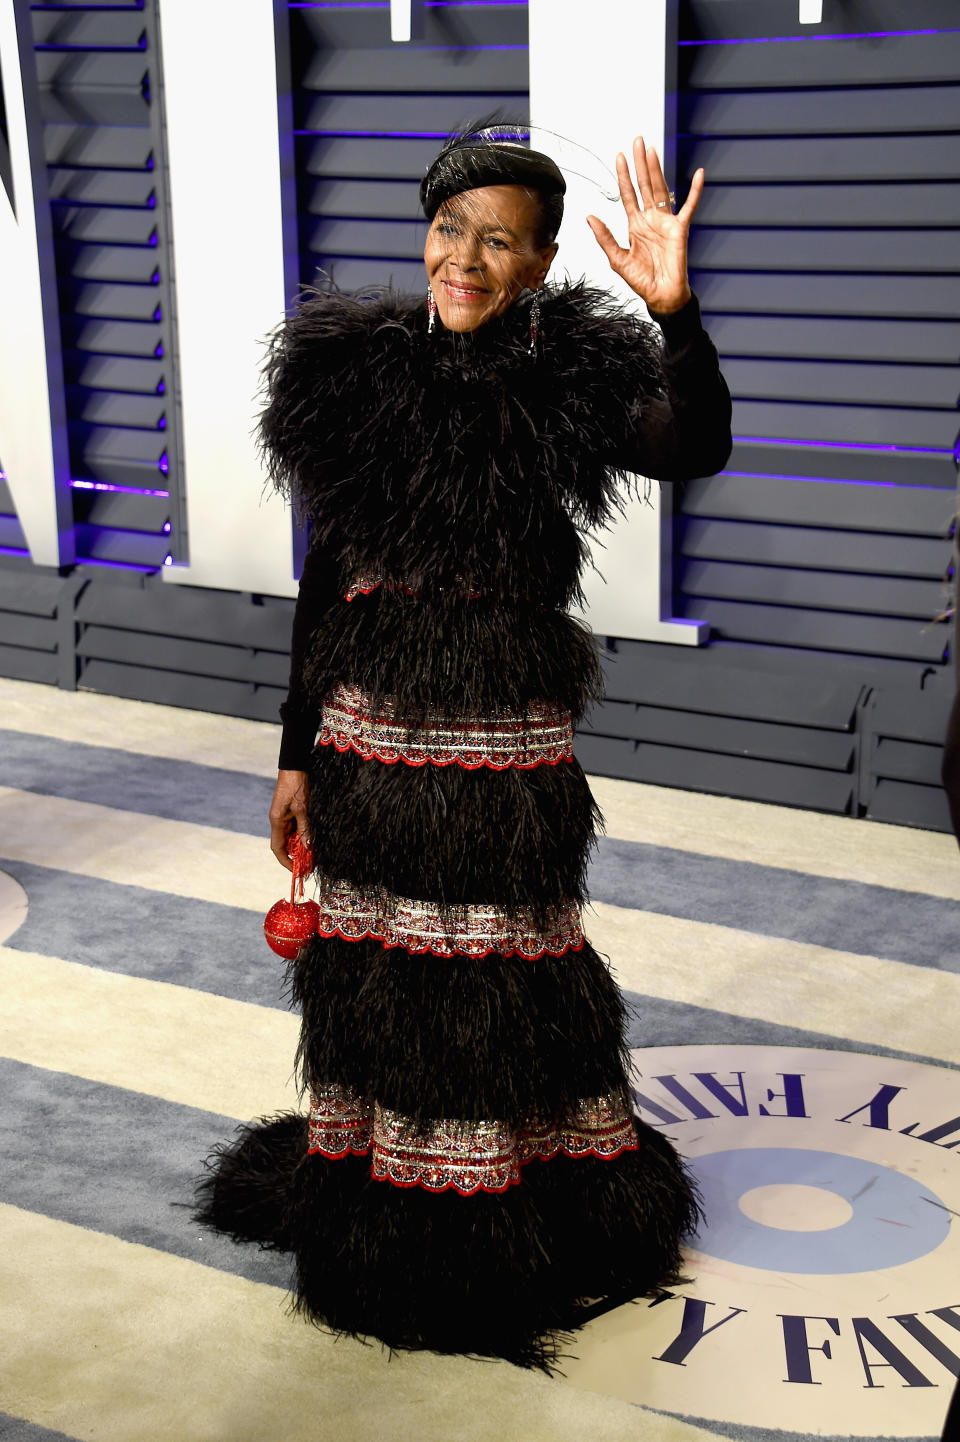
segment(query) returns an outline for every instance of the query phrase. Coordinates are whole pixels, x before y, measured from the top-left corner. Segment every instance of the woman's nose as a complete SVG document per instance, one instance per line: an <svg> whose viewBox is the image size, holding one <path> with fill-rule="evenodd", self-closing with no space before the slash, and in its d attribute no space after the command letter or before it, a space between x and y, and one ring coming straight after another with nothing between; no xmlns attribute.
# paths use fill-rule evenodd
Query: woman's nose
<svg viewBox="0 0 960 1442"><path fill-rule="evenodd" d="M469 237L459 237L456 245L453 258L458 268L465 271L481 268L481 249L477 241Z"/></svg>

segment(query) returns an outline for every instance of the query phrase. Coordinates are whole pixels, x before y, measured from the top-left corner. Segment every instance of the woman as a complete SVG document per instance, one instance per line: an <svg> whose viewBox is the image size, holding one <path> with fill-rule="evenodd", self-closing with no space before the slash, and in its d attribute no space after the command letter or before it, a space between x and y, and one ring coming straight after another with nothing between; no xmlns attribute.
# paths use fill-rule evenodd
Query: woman
<svg viewBox="0 0 960 1442"><path fill-rule="evenodd" d="M271 811L272 851L285 867L293 830L311 840L321 913L320 932L292 966L292 991L303 1012L299 1060L311 1117L284 1116L245 1130L206 1180L203 1218L234 1237L295 1252L297 1304L310 1319L394 1345L493 1355L549 1367L559 1330L578 1325L587 1298L644 1294L678 1277L681 1239L697 1220L693 1195L670 1143L630 1116L622 1001L606 967L582 934L586 864L599 816L572 750L572 728L601 685L590 633L567 613L578 596L584 534L614 510L620 471L674 481L719 470L729 453L729 398L686 277L686 236L704 181L699 171L677 216L654 151L633 146L642 210L623 155L616 164L630 238L623 248L596 217L588 220L613 269L647 302L663 336L580 285L545 288L562 210L563 175L545 155L468 131L445 146L422 182L428 300L316 294L279 331L268 362L262 441L271 473L312 519L312 540L296 610L278 782Z"/></svg>

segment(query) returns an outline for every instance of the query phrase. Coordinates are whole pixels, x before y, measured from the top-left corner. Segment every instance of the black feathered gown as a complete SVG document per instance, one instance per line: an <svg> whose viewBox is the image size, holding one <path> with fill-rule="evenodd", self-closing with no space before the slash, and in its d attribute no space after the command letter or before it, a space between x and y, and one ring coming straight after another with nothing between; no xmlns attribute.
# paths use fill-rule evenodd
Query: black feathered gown
<svg viewBox="0 0 960 1442"><path fill-rule="evenodd" d="M695 301L654 328L618 313L598 294L571 287L545 293L537 352L529 354L528 311L523 303L472 335L427 334L423 302L324 295L308 299L276 335L260 432L272 474L311 518L312 540L296 614L281 766L310 771L310 815L322 931L292 966L292 994L303 1010L299 1066L311 1113L257 1123L216 1156L203 1189L201 1216L227 1234L295 1253L297 1305L312 1319L344 1332L375 1335L389 1345L502 1356L526 1365L550 1365L559 1331L577 1325L584 1298L645 1293L675 1278L696 1207L681 1166L667 1141L631 1117L625 1065L623 1002L606 966L582 934L586 866L599 815L572 749L572 729L601 686L593 637L567 611L578 595L584 532L610 514L622 470L674 481L719 470L729 451L729 399Z"/></svg>

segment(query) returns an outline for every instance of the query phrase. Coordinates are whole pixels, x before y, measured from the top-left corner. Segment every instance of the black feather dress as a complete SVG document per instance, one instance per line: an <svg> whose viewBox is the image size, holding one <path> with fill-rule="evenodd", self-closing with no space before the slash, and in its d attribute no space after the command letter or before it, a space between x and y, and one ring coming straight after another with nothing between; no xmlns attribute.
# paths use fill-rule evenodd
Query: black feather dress
<svg viewBox="0 0 960 1442"><path fill-rule="evenodd" d="M585 531L610 517L626 472L675 482L721 469L729 452L730 401L695 300L654 327L617 312L601 294L575 286L544 292L540 335L532 355L525 302L471 334L427 333L424 303L391 296L314 295L279 329L270 354L261 437L271 475L311 520L312 540L296 613L280 766L307 771L321 933L291 966L291 991L303 1014L298 1067L311 1114L261 1121L215 1155L202 1189L200 1216L224 1233L295 1254L297 1306L314 1321L390 1345L502 1356L524 1365L550 1366L562 1331L578 1325L586 1298L644 1294L678 1277L681 1241L696 1222L695 1198L671 1145L630 1114L623 1003L606 965L582 934L587 861L600 817L571 746L573 728L601 687L594 639L568 612L578 597Z"/></svg>

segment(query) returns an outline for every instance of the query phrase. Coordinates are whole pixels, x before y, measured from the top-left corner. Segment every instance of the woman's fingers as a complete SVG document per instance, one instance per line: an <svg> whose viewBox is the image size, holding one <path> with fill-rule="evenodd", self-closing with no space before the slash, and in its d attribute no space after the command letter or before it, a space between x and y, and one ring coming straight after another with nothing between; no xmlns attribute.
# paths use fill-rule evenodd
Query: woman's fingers
<svg viewBox="0 0 960 1442"><path fill-rule="evenodd" d="M622 152L618 152L616 159L616 167L620 197L630 225L640 214L640 207L630 174L629 167L626 157Z"/></svg>
<svg viewBox="0 0 960 1442"><path fill-rule="evenodd" d="M687 197L683 206L677 213L677 217L689 223L699 203L705 181L705 171L701 168L694 173Z"/></svg>
<svg viewBox="0 0 960 1442"><path fill-rule="evenodd" d="M654 147L649 147L646 152L646 156L654 203L655 207L666 209L671 205L671 194L662 170L660 159Z"/></svg>
<svg viewBox="0 0 960 1442"><path fill-rule="evenodd" d="M622 249L607 225L596 216L588 215L587 222L600 246L612 267L616 268Z"/></svg>
<svg viewBox="0 0 960 1442"><path fill-rule="evenodd" d="M648 163L648 152L642 137L638 136L633 143L633 156L642 203L645 211L654 207L657 198L654 194L653 183Z"/></svg>
<svg viewBox="0 0 960 1442"><path fill-rule="evenodd" d="M279 774L269 812L271 852L287 870L292 870L293 866L287 850L291 835L295 830L304 842L309 843L307 812L309 782L306 772L282 769Z"/></svg>
<svg viewBox="0 0 960 1442"><path fill-rule="evenodd" d="M289 871L293 871L293 864L287 853L287 841L289 833L285 823L271 821L270 847L273 854L280 863Z"/></svg>

